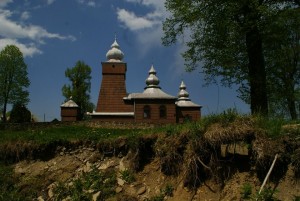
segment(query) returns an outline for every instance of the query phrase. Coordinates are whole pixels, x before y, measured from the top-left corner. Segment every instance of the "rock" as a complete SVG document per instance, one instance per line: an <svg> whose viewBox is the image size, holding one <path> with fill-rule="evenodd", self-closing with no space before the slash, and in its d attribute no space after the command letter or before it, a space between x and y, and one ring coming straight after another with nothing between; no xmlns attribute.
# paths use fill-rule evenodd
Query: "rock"
<svg viewBox="0 0 300 201"><path fill-rule="evenodd" d="M84 166L83 171L86 173L91 171L92 169L92 165L89 161L88 163L87 161L86 166Z"/></svg>
<svg viewBox="0 0 300 201"><path fill-rule="evenodd" d="M54 195L53 188L49 188L48 193L49 198L52 198Z"/></svg>
<svg viewBox="0 0 300 201"><path fill-rule="evenodd" d="M55 181L54 183L50 184L48 187L48 197L51 198L54 196L53 188L54 189L56 185Z"/></svg>
<svg viewBox="0 0 300 201"><path fill-rule="evenodd" d="M101 193L101 191L98 192L94 194L93 195L92 199L93 201L97 201L97 200Z"/></svg>
<svg viewBox="0 0 300 201"><path fill-rule="evenodd" d="M145 193L146 191L146 187L144 186L140 188L137 190L137 195L141 195Z"/></svg>
<svg viewBox="0 0 300 201"><path fill-rule="evenodd" d="M119 186L123 186L125 183L125 181L123 179L119 178L117 178L117 182Z"/></svg>
<svg viewBox="0 0 300 201"><path fill-rule="evenodd" d="M123 191L123 188L121 187L117 187L115 190L115 191L117 194Z"/></svg>
<svg viewBox="0 0 300 201"><path fill-rule="evenodd" d="M71 201L72 200L70 196L67 197L61 200L64 201Z"/></svg>
<svg viewBox="0 0 300 201"><path fill-rule="evenodd" d="M36 199L39 201L44 201L44 198L41 196L40 196Z"/></svg>
<svg viewBox="0 0 300 201"><path fill-rule="evenodd" d="M125 165L123 159L124 161L124 157L120 160L119 167L120 172L121 171L125 171L126 169Z"/></svg>

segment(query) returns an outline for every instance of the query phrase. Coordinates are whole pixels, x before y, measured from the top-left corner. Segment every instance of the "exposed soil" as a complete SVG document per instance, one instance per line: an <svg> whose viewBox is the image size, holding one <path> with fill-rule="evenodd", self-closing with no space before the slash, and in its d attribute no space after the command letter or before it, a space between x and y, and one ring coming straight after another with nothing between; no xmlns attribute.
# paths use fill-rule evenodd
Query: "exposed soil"
<svg viewBox="0 0 300 201"><path fill-rule="evenodd" d="M117 194L109 200L122 200L122 198L130 200L146 200L152 197L159 195L164 188L168 185L174 187L173 196L166 196L165 199L174 201L191 200L203 201L207 200L241 200L243 190L242 189L246 183L252 185L252 197L260 189L261 182L257 177L254 171L250 169L246 171L237 171L226 179L222 185L213 178L208 179L196 188L192 190L184 186L184 170L175 176L167 176L162 173L159 158L153 157L148 163L143 166L141 170L135 173L136 182L127 183L118 177L118 185L116 185L116 190ZM89 147L83 147L73 150L67 150L63 147L60 147L55 157L49 160L44 161L36 160L24 160L19 162L14 165L14 170L20 179L20 184L24 190L31 187L35 183L40 183L40 190L36 198L40 200L52 200L54 184L58 182L69 183L84 172L89 172L94 165L99 171L105 171L108 169L112 169L118 172L127 169L131 168L131 158L132 153L130 152L125 156L114 157L105 156L96 149ZM300 185L294 177L294 173L290 165L285 175L276 185L269 182L268 185L277 189L278 193L275 194L275 197L281 200L294 200L296 196L300 196Z"/></svg>
<svg viewBox="0 0 300 201"><path fill-rule="evenodd" d="M268 200L295 201L300 199L300 149L299 124L294 128L288 126L283 129L284 134L277 138L269 139L263 129L255 127L251 119L243 118L229 123L213 124L206 128L196 128L178 133L173 130L140 137L133 140L122 137L109 141L98 142L88 141L77 141L71 142L63 141L53 142L43 145L30 142L13 142L0 144L0 161L12 162L14 169L14 173L18 180L18 186L21 192L30 193L34 199L41 201L46 200L73 200L63 193L64 189L61 185L69 187L75 186L74 190L79 189L75 181L88 173L93 173L94 178L100 179L94 172L104 174L102 184L106 188L95 190L89 185L79 192L88 194L89 199L95 200L126 201L147 200L152 201L169 200L178 201L193 200L197 201L214 200L256 200ZM256 196L276 155L278 156L274 168L260 197ZM61 197L56 197L59 187L61 191ZM113 181L104 176L115 177ZM125 173L128 180L124 178Z"/></svg>

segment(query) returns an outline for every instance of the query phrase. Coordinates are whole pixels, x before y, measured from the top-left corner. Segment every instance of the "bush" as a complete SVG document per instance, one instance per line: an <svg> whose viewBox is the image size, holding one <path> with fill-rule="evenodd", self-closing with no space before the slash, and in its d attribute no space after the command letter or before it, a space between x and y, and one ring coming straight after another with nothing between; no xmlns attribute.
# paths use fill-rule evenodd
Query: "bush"
<svg viewBox="0 0 300 201"><path fill-rule="evenodd" d="M31 122L31 112L23 105L19 103L18 103L14 105L13 106L10 116L10 122L15 123L20 123Z"/></svg>

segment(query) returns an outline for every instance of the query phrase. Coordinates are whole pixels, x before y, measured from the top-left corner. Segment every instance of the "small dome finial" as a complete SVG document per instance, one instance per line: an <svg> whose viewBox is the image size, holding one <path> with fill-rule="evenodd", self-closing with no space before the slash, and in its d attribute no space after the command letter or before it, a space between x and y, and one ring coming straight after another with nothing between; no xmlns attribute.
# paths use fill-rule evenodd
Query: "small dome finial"
<svg viewBox="0 0 300 201"><path fill-rule="evenodd" d="M160 82L157 76L156 77L156 72L154 68L153 63L149 71L149 75L147 79L146 80L147 87L145 88L161 88L158 86Z"/></svg>
<svg viewBox="0 0 300 201"><path fill-rule="evenodd" d="M120 49L120 47L118 43L117 42L116 33L115 35L115 39L112 45L111 44L111 49L108 51L106 55L108 63L109 62L122 62L123 56L124 58L124 54Z"/></svg>
<svg viewBox="0 0 300 201"><path fill-rule="evenodd" d="M182 80L179 88L180 90L178 94L178 99L181 100L190 100L189 98L189 94L186 90L186 86L184 82Z"/></svg>

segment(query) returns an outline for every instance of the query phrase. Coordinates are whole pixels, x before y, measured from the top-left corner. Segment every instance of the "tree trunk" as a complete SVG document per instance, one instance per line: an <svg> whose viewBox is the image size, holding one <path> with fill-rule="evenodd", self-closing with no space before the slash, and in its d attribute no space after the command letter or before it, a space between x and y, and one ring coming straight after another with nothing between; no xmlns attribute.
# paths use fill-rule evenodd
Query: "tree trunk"
<svg viewBox="0 0 300 201"><path fill-rule="evenodd" d="M7 102L5 101L3 108L2 114L3 112L3 117L1 118L3 118L2 120L5 124L6 120L6 117L7 119L6 114L7 106Z"/></svg>
<svg viewBox="0 0 300 201"><path fill-rule="evenodd" d="M290 95L288 95L286 100L287 100L288 109L292 120L298 119L297 118L296 103L295 98L296 100L295 96L295 92L293 90L291 93L287 93Z"/></svg>
<svg viewBox="0 0 300 201"><path fill-rule="evenodd" d="M256 25L246 32L246 42L247 50L249 61L248 69L249 73L250 95L251 105L251 114L257 114L268 115L268 100L267 96L266 77L266 72L265 68L263 52L262 47L262 41L257 25Z"/></svg>

